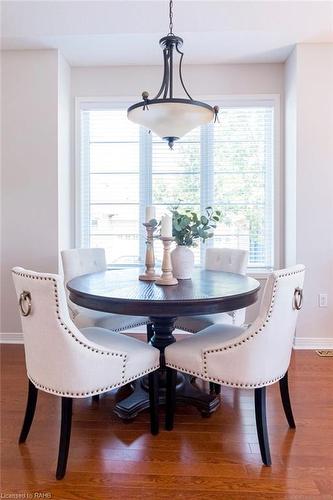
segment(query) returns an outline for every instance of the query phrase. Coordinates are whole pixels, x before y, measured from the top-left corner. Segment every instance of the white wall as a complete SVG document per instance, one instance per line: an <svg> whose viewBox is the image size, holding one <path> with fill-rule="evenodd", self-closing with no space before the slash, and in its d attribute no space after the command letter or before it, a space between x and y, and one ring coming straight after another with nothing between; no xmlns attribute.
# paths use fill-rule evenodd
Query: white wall
<svg viewBox="0 0 333 500"><path fill-rule="evenodd" d="M286 215L286 226L289 230L286 246L286 254L290 264L297 262L305 264L307 269L306 274L304 307L299 322L297 336L307 339L320 338L330 339L333 346L333 233L332 229L333 213L333 75L333 44L302 44L297 46L286 65L286 192L288 204ZM329 306L325 308L318 308L318 293L328 293ZM289 226L289 215L291 222Z"/></svg>
<svg viewBox="0 0 333 500"><path fill-rule="evenodd" d="M63 61L59 62L58 50L44 50L42 51L6 51L2 53L2 228L1 236L2 250L1 302L2 320L0 331L4 333L21 331L21 327L10 269L17 265L41 271L58 272L59 237L64 240L59 217L60 209L58 183L58 160L60 156L66 170L69 165L69 114L65 112L69 102L70 91L69 71ZM65 173L62 178L61 187L66 183ZM66 188L61 195L61 199L65 198Z"/></svg>
<svg viewBox="0 0 333 500"><path fill-rule="evenodd" d="M185 84L193 98L202 95L238 94L262 94L266 93L283 94L284 83L283 78L283 64L231 64L227 65L192 65L184 66L183 73ZM72 96L94 97L99 96L136 96L140 101L142 91L147 90L152 98L157 92L162 82L162 66L134 66L130 67L119 66L117 67L78 67L72 68Z"/></svg>
<svg viewBox="0 0 333 500"><path fill-rule="evenodd" d="M57 250L58 240L58 203L57 194L58 106L57 81L58 55L57 51L16 51L4 52L2 56L2 236L2 266L3 272L1 286L2 332L21 331L21 328L10 270L13 266L18 265L42 271L56 272L58 268Z"/></svg>

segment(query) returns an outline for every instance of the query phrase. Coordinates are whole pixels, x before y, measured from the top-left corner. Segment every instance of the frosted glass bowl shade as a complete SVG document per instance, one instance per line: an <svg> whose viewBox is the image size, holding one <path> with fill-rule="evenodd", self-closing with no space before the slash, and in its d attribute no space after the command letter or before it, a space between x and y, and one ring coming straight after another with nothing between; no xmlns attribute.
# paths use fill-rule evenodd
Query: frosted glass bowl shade
<svg viewBox="0 0 333 500"><path fill-rule="evenodd" d="M128 109L128 119L135 123L145 126L163 139L172 137L176 139L182 137L196 127L209 123L214 118L214 109L207 104L197 101L193 101L186 99L155 99L147 102L149 103L142 102L135 104ZM143 108L146 104L146 109Z"/></svg>

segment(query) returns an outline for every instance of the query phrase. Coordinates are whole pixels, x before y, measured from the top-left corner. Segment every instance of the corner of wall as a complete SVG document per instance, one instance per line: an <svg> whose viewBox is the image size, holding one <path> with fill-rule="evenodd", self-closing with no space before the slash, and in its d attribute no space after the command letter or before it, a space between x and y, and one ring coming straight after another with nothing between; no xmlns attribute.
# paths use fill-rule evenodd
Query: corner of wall
<svg viewBox="0 0 333 500"><path fill-rule="evenodd" d="M71 142L71 68L64 56L59 51L58 56L58 243L59 269L61 269L60 254L60 250L73 247L73 217L74 209L73 205L74 195L74 173Z"/></svg>
<svg viewBox="0 0 333 500"><path fill-rule="evenodd" d="M285 109L284 118L285 122L284 131L284 142L285 146L284 163L284 208L284 227L285 235L284 239L285 245L285 266L296 265L296 217L297 211L296 206L296 173L297 165L296 161L297 153L297 50L296 46L285 63L284 82L285 80Z"/></svg>

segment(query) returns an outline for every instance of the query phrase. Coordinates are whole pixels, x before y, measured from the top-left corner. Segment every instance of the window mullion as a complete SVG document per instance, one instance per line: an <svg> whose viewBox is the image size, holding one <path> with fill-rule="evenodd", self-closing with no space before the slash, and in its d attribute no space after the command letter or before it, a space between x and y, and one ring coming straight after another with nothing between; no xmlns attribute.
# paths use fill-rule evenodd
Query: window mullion
<svg viewBox="0 0 333 500"><path fill-rule="evenodd" d="M80 190L78 203L79 207L78 221L79 231L77 245L79 247L91 247L90 234L91 229L90 224L91 219L90 214L90 115L88 111L81 111L81 118L82 122L80 147L81 165L79 180Z"/></svg>
<svg viewBox="0 0 333 500"><path fill-rule="evenodd" d="M213 206L214 202L214 175L213 154L214 132L213 126L211 125L202 126L200 136L201 146L200 151L201 155L200 170L200 210L202 214L206 206ZM200 255L201 265L204 265L205 253L205 247L214 245L212 239L208 239L204 245L201 241L200 244Z"/></svg>
<svg viewBox="0 0 333 500"><path fill-rule="evenodd" d="M264 239L265 243L264 249L265 253L265 264L269 266L274 266L274 216L273 212L274 200L273 179L272 178L274 170L273 140L274 130L274 121L273 116L274 112L273 107L270 112L270 119L265 119L265 138L264 145L265 177L265 208L264 225L265 235Z"/></svg>
<svg viewBox="0 0 333 500"><path fill-rule="evenodd" d="M139 239L139 258L140 262L144 263L146 246L145 244L146 238L146 232L142 223L145 219L145 207L152 205L152 136L145 127L140 127L139 138L140 145L139 182L139 187L140 191L139 196L139 219L138 223L139 225L138 229Z"/></svg>

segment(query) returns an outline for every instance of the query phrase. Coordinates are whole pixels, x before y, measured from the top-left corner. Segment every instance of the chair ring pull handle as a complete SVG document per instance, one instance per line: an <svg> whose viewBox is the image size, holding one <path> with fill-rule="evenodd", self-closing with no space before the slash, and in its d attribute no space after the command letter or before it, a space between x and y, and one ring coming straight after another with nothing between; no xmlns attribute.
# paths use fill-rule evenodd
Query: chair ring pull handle
<svg viewBox="0 0 333 500"><path fill-rule="evenodd" d="M27 316L31 313L31 296L30 292L24 291L20 294L19 303L19 304L22 316L26 317Z"/></svg>
<svg viewBox="0 0 333 500"><path fill-rule="evenodd" d="M296 310L300 310L302 308L303 300L303 291L301 288L297 287L294 292L294 307Z"/></svg>

